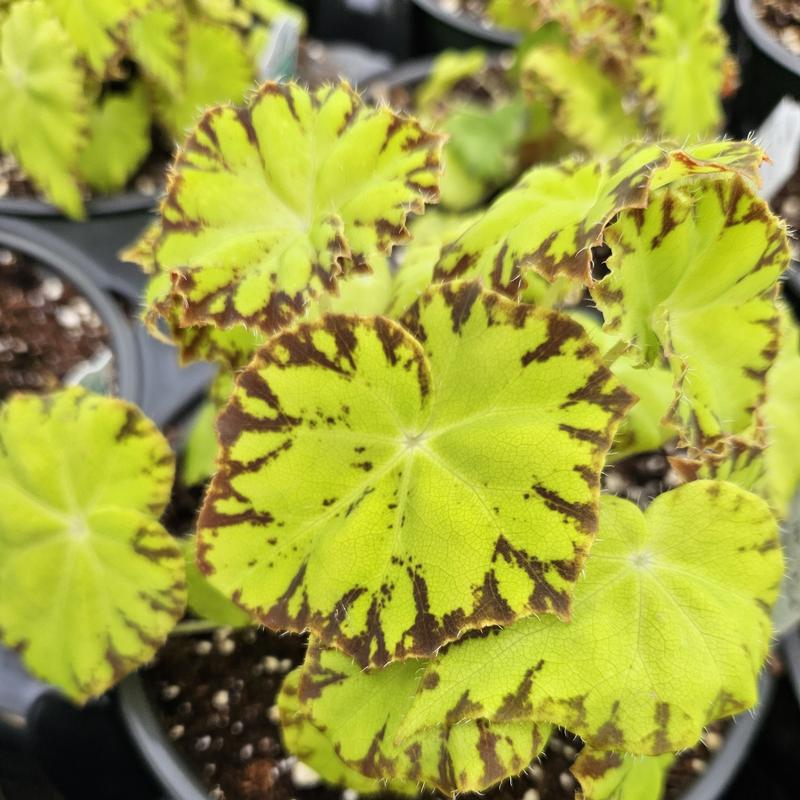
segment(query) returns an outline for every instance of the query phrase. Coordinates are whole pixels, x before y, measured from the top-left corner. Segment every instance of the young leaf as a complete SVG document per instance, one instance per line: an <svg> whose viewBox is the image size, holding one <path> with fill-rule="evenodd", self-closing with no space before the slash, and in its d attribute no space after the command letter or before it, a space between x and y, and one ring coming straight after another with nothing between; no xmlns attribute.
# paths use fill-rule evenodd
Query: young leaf
<svg viewBox="0 0 800 800"><path fill-rule="evenodd" d="M663 135L681 140L696 140L716 133L722 118L721 96L725 77L725 39L717 19L719 3L714 0L651 0L656 12L645 16L647 21L644 39L644 52L636 61L642 93L651 94L656 104L658 126Z"/></svg>
<svg viewBox="0 0 800 800"><path fill-rule="evenodd" d="M83 72L77 64L78 54L70 38L42 0L14 4L0 30L0 106L3 110L4 121L0 128L0 147L17 158L25 171L53 203L75 218L83 216L83 202L76 178L79 151L84 144L88 121Z"/></svg>
<svg viewBox="0 0 800 800"><path fill-rule="evenodd" d="M91 70L100 78L106 77L114 60L122 56L123 26L144 9L150 0L46 0L46 3L59 20L80 54L86 61Z"/></svg>
<svg viewBox="0 0 800 800"><path fill-rule="evenodd" d="M236 628L252 625L253 621L248 614L238 607L234 603L211 586L206 578L199 570L196 564L196 538L192 536L182 541L185 563L187 591L187 604L190 610L201 619L209 621L218 625Z"/></svg>
<svg viewBox="0 0 800 800"><path fill-rule="evenodd" d="M204 403L200 410L196 413L191 430L187 439L180 471L182 481L188 486L200 485L213 475L217 447L215 431L215 422L218 410L213 402L209 401Z"/></svg>
<svg viewBox="0 0 800 800"><path fill-rule="evenodd" d="M151 149L150 129L151 121L148 102L144 86L138 82L128 92L110 94L93 106L89 115L89 139L80 155L78 169L84 181L93 188L101 192L112 192L122 188L136 171Z"/></svg>
<svg viewBox="0 0 800 800"><path fill-rule="evenodd" d="M489 56L486 50L478 47L464 52L448 50L436 57L432 64L430 74L417 90L415 94L416 108L427 114L436 113L441 107L449 104L453 90L464 81L470 80L481 74L489 64Z"/></svg>
<svg viewBox="0 0 800 800"><path fill-rule="evenodd" d="M552 612L567 619L571 593L596 529L600 469L617 423L631 401L610 373L578 324L563 316L508 301L473 284L450 284L430 289L403 318L408 331L384 318L329 317L273 337L239 379L231 401L219 418L220 464L200 517L201 566L215 585L274 629L309 630L366 665L430 654L468 629L509 622L522 614Z"/></svg>
<svg viewBox="0 0 800 800"><path fill-rule="evenodd" d="M434 281L434 269L439 259L444 242L458 237L479 218L479 214L446 214L435 210L414 220L410 227L412 239L399 253L399 266L395 274L389 316L396 318L403 314Z"/></svg>
<svg viewBox="0 0 800 800"><path fill-rule="evenodd" d="M522 81L536 92L543 85L556 99L556 121L559 128L572 141L592 153L607 153L619 148L625 142L641 137L644 133L636 112L632 113L625 108L625 99L619 79L599 62L587 57L577 56L564 47L551 45L535 48L526 55L522 65Z"/></svg>
<svg viewBox="0 0 800 800"><path fill-rule="evenodd" d="M517 721L493 724L481 719L452 726L448 720L401 740L398 731L410 707L424 672L424 663L414 660L391 664L383 669L363 671L340 651L320 648L317 642L312 641L298 684L299 711L314 728L325 733L338 756L348 767L371 779L389 779L389 788L411 793L417 785L431 786L446 794L480 791L507 777L519 774L544 748L550 731L549 726Z"/></svg>
<svg viewBox="0 0 800 800"><path fill-rule="evenodd" d="M200 20L189 19L186 24L186 42L183 57L183 69L180 86L177 92L169 91L162 86L155 85L155 103L158 117L176 140L182 139L186 130L197 120L204 108L219 103L240 102L254 80L254 68L237 32L222 25Z"/></svg>
<svg viewBox="0 0 800 800"><path fill-rule="evenodd" d="M183 62L186 43L186 21L184 0L156 0L145 12L132 20L128 27L127 38L132 56L142 70L145 76L159 83L172 95L178 95L183 84Z"/></svg>
<svg viewBox="0 0 800 800"><path fill-rule="evenodd" d="M179 547L157 521L170 496L175 460L163 435L133 406L121 400L91 395L76 387L49 396L15 395L0 411L0 608L0 628L5 643L18 649L30 671L61 688L72 699L82 702L103 691L152 657L183 612L185 601L184 564Z"/></svg>
<svg viewBox="0 0 800 800"><path fill-rule="evenodd" d="M591 290L605 317L607 329L638 347L643 363L654 364L666 353L692 413L692 441L701 447L725 434L743 434L753 423L753 410L763 403L767 370L777 356L778 317L773 295L778 278L790 261L785 224L775 218L750 185L733 173L674 185L653 193L646 210L624 212L605 235L613 253L607 263L611 273Z"/></svg>
<svg viewBox="0 0 800 800"><path fill-rule="evenodd" d="M599 752L586 747L581 752L571 770L581 786L581 791L577 796L578 800L654 800L662 797L668 772L675 761L675 756L670 753L658 756L636 757L614 752Z"/></svg>
<svg viewBox="0 0 800 800"><path fill-rule="evenodd" d="M659 188L684 176L743 169L750 178L756 159L764 155L754 144L736 142L722 142L685 151L665 151L662 146L636 143L626 146L616 157L591 160L566 159L559 164L535 167L525 174L514 187L496 200L485 214L459 238L445 246L435 274L440 281L460 277L481 277L495 290L516 297L525 287L525 273L535 271L551 282L561 274L590 285L591 248L601 243L605 227L621 210L646 206L650 188Z"/></svg>
<svg viewBox="0 0 800 800"><path fill-rule="evenodd" d="M407 238L406 217L410 211L421 212L426 201L436 200L441 141L409 118L399 117L387 108L369 109L345 83L310 93L295 85L265 83L246 109L219 107L208 112L195 129L178 160L162 211L164 230L155 254L162 270L175 270L175 292L185 300L182 323L212 322L225 328L243 322L274 332L303 311L310 299L335 289L340 275L369 270L372 253L388 253L394 244Z"/></svg>
<svg viewBox="0 0 800 800"><path fill-rule="evenodd" d="M479 638L454 643L430 665L401 734L410 733L447 717L547 720L580 735L591 748L655 756L695 745L707 723L751 707L757 699L757 676L769 648L771 635L770 608L776 598L784 566L774 517L764 501L728 482L698 481L659 495L644 513L628 501L609 496L603 497L600 531L573 597L571 623L552 618L527 618ZM689 652L692 656L691 670L686 667Z"/></svg>
<svg viewBox="0 0 800 800"><path fill-rule="evenodd" d="M347 766L337 754L333 744L327 734L313 725L308 716L303 714L298 694L300 679L303 668L299 667L287 675L283 682L277 701L280 717L280 728L285 749L311 768L328 784L351 789L365 795L377 794L387 788L385 780L372 779ZM392 781L391 792L414 795L418 794L416 782L405 785L397 781Z"/></svg>
<svg viewBox="0 0 800 800"><path fill-rule="evenodd" d="M599 324L584 313L574 313L574 317L583 325L592 340L610 363L610 368L620 381L638 400L623 420L617 432L610 457L616 460L630 455L656 450L677 435L675 425L665 424L664 420L669 414L675 395L673 375L668 368L660 364L650 366L638 364L635 359L625 352L619 353L625 346L618 338L603 332Z"/></svg>

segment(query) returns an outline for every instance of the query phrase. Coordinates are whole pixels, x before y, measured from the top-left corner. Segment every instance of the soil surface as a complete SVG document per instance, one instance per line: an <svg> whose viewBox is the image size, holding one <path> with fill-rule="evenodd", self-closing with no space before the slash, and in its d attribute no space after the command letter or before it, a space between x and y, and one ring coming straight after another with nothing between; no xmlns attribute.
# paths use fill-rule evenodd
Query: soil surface
<svg viewBox="0 0 800 800"><path fill-rule="evenodd" d="M91 371L108 360L111 354L108 331L97 313L75 288L30 258L5 249L0 249L0 401L13 391L46 392L57 388L66 377L87 371ZM102 373L106 383L113 385L113 371L105 367Z"/></svg>
<svg viewBox="0 0 800 800"><path fill-rule="evenodd" d="M284 676L302 661L306 641L300 636L276 634L253 628L236 631L220 629L211 634L171 637L154 666L144 673L145 682L170 739L216 800L356 800L358 796L351 790L332 789L322 783L316 775L283 749L277 722L276 698ZM475 800L574 800L576 783L569 770L581 747L580 741L563 732L554 733L544 754L524 774L480 795L460 795ZM707 767L709 760L724 744L725 724L710 726L702 744L682 754L669 775L666 799L676 800ZM387 792L379 800L396 800Z"/></svg>
<svg viewBox="0 0 800 800"><path fill-rule="evenodd" d="M760 19L772 33L779 43L792 53L800 56L800 4L795 0L754 0L754 9L756 17Z"/></svg>

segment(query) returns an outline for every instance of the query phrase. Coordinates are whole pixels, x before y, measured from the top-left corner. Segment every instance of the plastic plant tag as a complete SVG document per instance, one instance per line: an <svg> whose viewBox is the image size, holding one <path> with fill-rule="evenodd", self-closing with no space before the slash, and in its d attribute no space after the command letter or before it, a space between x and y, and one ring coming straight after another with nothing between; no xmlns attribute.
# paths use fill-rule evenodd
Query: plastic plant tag
<svg viewBox="0 0 800 800"><path fill-rule="evenodd" d="M771 201L796 171L800 157L800 103L788 97L784 97L758 131L755 138L771 159L762 163L761 170L762 185L761 192L762 197Z"/></svg>
<svg viewBox="0 0 800 800"><path fill-rule="evenodd" d="M300 26L297 20L290 17L279 17L271 27L267 43L259 59L258 68L258 76L260 80L281 80L289 77L296 72L300 34Z"/></svg>

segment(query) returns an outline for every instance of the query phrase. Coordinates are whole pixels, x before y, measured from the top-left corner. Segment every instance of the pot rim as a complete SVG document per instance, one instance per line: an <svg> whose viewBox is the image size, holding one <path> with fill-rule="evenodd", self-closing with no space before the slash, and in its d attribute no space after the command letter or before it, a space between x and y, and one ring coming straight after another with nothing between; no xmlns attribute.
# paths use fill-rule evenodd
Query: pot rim
<svg viewBox="0 0 800 800"><path fill-rule="evenodd" d="M141 674L137 671L127 677L117 689L121 717L137 749L149 768L164 787L168 797L184 800L204 800L209 796L200 781L169 739L146 692ZM723 748L709 761L709 767L679 800L718 800L734 779L762 724L773 699L776 682L770 671L763 670L759 679L759 703L753 710L738 715L729 729Z"/></svg>
<svg viewBox="0 0 800 800"><path fill-rule="evenodd" d="M434 18L447 25L473 37L485 40L487 43L506 46L516 46L522 37L518 32L498 27L481 25L479 21L467 14L458 14L446 10L435 0L411 0L414 4Z"/></svg>
<svg viewBox="0 0 800 800"><path fill-rule="evenodd" d="M26 221L16 218L0 216L0 246L20 252L39 261L44 267L54 272L76 288L94 308L108 329L117 380L117 396L136 403L141 401L143 379L139 348L127 318L102 288L106 282L101 267L83 252L64 240Z"/></svg>
<svg viewBox="0 0 800 800"><path fill-rule="evenodd" d="M88 217L101 217L132 212L150 210L158 205L158 195L147 195L133 191L128 191L94 197L87 201L85 206ZM58 207L46 201L31 197L2 197L0 201L0 215L30 218L67 218Z"/></svg>
<svg viewBox="0 0 800 800"><path fill-rule="evenodd" d="M766 55L789 71L800 77L800 56L794 55L779 42L756 16L753 7L753 0L736 0L735 4L736 14L743 29L753 43Z"/></svg>

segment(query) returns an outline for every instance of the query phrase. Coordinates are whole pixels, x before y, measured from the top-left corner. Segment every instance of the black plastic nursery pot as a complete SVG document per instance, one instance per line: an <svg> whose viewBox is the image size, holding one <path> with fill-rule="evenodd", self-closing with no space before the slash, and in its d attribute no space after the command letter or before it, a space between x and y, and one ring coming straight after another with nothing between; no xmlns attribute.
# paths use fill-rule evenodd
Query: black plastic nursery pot
<svg viewBox="0 0 800 800"><path fill-rule="evenodd" d="M741 66L742 84L736 99L736 114L739 133L744 134L757 128L766 118L779 101L786 95L800 99L800 57L783 46L755 12L755 0L735 0L735 8L739 24L737 55Z"/></svg>
<svg viewBox="0 0 800 800"><path fill-rule="evenodd" d="M31 220L0 216L0 248L23 254L76 289L100 317L108 333L109 348L113 357L116 393L136 403L158 424L164 424L197 399L213 375L208 365L195 365L185 368L179 366L175 349L153 339L138 320L138 306L144 279L138 276L123 280L115 271L118 264L116 260L102 264L77 245Z"/></svg>
<svg viewBox="0 0 800 800"><path fill-rule="evenodd" d="M89 200L86 205L87 218L83 221L75 221L67 218L54 206L36 198L0 197L0 219L22 220L41 230L45 236L50 235L61 238L92 260L106 275L103 285L134 302L138 301L144 282L144 277L134 265L121 263L118 257L119 251L136 239L151 219L157 202L156 197L135 192L127 192Z"/></svg>
<svg viewBox="0 0 800 800"><path fill-rule="evenodd" d="M469 49L475 47L502 48L510 48L515 46L521 38L520 34L514 31L505 30L485 23L475 17L453 10L440 0L413 0L412 29L414 30L415 54L421 55L439 52L448 49Z"/></svg>
<svg viewBox="0 0 800 800"><path fill-rule="evenodd" d="M144 761L163 789L163 797L178 800L203 800L209 796L208 789L179 752L165 729L143 680L139 674L133 674L118 689L119 708L130 735ZM755 710L738 716L726 730L724 746L711 759L707 768L681 796L679 800L718 800L731 785L754 743L771 704L776 680L765 671L760 682L760 702ZM303 794L307 798L313 797L313 789L309 789ZM268 800L270 794L266 791L258 797ZM324 785L319 786L321 792L328 792Z"/></svg>
<svg viewBox="0 0 800 800"><path fill-rule="evenodd" d="M415 43L414 54L420 55L439 52L446 49L469 49L475 47L500 48L513 48L522 38L520 33L495 26L474 16L455 8L455 0L411 0L414 6L412 21ZM720 0L720 17L724 20L727 16L729 0Z"/></svg>

